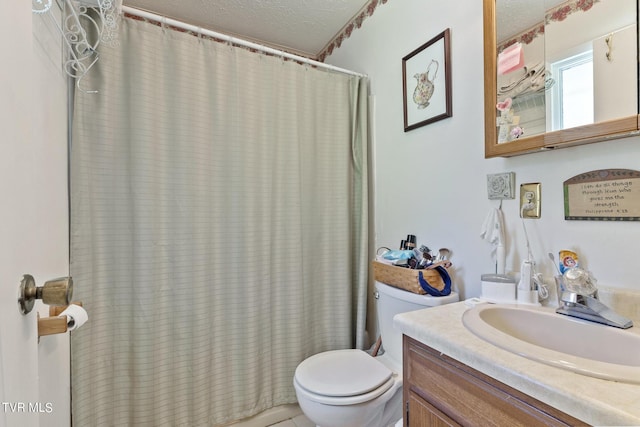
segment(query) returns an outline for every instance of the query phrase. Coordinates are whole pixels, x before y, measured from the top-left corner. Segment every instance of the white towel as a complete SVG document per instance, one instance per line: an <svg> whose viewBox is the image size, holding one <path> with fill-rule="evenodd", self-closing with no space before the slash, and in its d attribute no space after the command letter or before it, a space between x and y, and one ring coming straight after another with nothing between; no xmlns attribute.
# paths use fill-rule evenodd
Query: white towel
<svg viewBox="0 0 640 427"><path fill-rule="evenodd" d="M504 216L502 210L498 208L490 210L482 226L480 237L492 245L492 259L496 262L497 266L496 272L499 274L504 274L505 270L505 258L506 256L504 247L505 241L505 235Z"/></svg>

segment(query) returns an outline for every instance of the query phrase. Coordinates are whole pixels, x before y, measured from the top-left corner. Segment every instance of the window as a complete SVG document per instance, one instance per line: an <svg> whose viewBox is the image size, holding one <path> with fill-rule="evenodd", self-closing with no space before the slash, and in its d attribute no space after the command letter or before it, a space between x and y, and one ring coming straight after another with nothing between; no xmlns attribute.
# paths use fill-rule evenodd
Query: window
<svg viewBox="0 0 640 427"><path fill-rule="evenodd" d="M550 106L551 130L557 130L594 123L593 61L593 54L591 50L553 63L550 65L551 77L556 81L551 87L549 94L550 98Z"/></svg>

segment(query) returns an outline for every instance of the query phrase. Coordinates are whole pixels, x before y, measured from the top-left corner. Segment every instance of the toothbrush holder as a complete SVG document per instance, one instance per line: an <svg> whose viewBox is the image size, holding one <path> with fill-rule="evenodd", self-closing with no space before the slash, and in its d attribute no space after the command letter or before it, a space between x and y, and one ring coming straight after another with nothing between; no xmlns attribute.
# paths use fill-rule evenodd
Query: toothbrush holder
<svg viewBox="0 0 640 427"><path fill-rule="evenodd" d="M562 275L555 275L554 278L556 285L556 289L558 304L559 307L562 306L562 294L566 289Z"/></svg>

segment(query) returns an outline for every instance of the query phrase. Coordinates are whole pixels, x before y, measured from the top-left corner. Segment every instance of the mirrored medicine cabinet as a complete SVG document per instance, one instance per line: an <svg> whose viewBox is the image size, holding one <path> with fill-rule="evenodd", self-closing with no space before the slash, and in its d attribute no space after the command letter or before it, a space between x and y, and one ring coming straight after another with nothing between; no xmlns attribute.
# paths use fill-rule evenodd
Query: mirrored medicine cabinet
<svg viewBox="0 0 640 427"><path fill-rule="evenodd" d="M638 0L484 0L484 14L485 158L504 157L609 140L639 134L638 83Z"/></svg>

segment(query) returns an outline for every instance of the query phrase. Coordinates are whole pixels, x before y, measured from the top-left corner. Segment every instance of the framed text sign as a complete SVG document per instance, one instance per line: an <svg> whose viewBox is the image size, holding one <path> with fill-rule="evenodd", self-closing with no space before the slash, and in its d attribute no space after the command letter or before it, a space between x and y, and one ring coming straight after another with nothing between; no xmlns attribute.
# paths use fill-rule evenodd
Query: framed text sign
<svg viewBox="0 0 640 427"><path fill-rule="evenodd" d="M564 194L564 211L566 220L592 220L615 221L640 221L640 171L621 169L610 169L587 172L566 180L563 184Z"/></svg>

